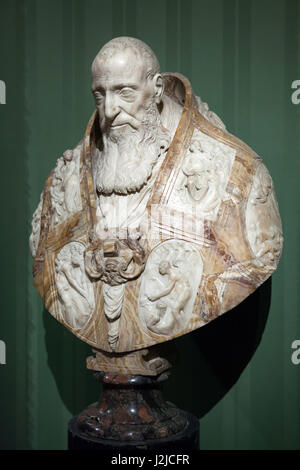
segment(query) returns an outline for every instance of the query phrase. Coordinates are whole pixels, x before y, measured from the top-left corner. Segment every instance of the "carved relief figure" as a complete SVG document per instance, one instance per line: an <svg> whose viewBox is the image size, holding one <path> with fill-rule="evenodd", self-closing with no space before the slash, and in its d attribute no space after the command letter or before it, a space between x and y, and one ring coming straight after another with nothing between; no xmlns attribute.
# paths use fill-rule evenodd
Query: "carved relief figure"
<svg viewBox="0 0 300 470"><path fill-rule="evenodd" d="M71 150L67 150L64 154L63 158L65 163L64 186L64 201L67 211L70 215L74 213L81 208L80 190L79 181L79 171L77 162L79 155L77 157L77 161L73 157L73 153Z"/></svg>
<svg viewBox="0 0 300 470"><path fill-rule="evenodd" d="M50 191L52 204L54 213L52 220L52 225L57 225L70 216L82 208L80 194L79 169L80 150L77 148L73 150L68 150L64 152L63 157L58 160L55 170Z"/></svg>
<svg viewBox="0 0 300 470"><path fill-rule="evenodd" d="M158 300L171 294L174 300L174 306L172 309L172 313L176 316L182 311L187 301L191 295L191 289L190 284L183 274L178 272L176 264L172 268L169 262L164 260L160 262L158 269L160 276L166 276L169 282L169 284L166 289L162 290L160 293L153 296L148 297L151 302Z"/></svg>
<svg viewBox="0 0 300 470"><path fill-rule="evenodd" d="M152 253L143 276L140 298L140 310L148 328L155 333L168 335L182 327L186 324L191 313L191 309L193 305L193 295L195 291L195 286L199 285L201 279L202 265L200 255L194 247L185 242L175 242L170 240L157 247Z"/></svg>
<svg viewBox="0 0 300 470"><path fill-rule="evenodd" d="M218 144L210 138L197 130L195 130L186 158L182 167L180 175L177 182L176 189L172 194L170 198L170 204L175 208L183 208L194 215L212 220L216 218L217 212L226 191L226 186L229 178L235 155L235 151L224 144Z"/></svg>
<svg viewBox="0 0 300 470"><path fill-rule="evenodd" d="M39 203L33 215L32 222L31 221L32 230L29 241L30 249L32 256L36 257L36 254L39 242L40 236L40 232L41 226L40 228L41 220L41 214L42 210L44 193L42 192L41 194Z"/></svg>
<svg viewBox="0 0 300 470"><path fill-rule="evenodd" d="M278 207L273 188L273 181L265 166L261 163L255 172L254 182L247 205L246 216L246 223L248 236L251 247L255 254L260 260L261 264L266 264L270 266L276 265L279 260L282 248L283 239L281 222Z"/></svg>
<svg viewBox="0 0 300 470"><path fill-rule="evenodd" d="M156 303L156 315L151 312L148 325L151 330L158 333L167 333L173 330L180 321L179 314L182 313L185 306L192 293L190 283L185 277L183 273L178 272L176 265L172 267L168 261L161 261L158 268L159 274L168 278L169 284L167 287L160 291L158 295L148 296L148 298L152 303L165 297L165 300Z"/></svg>
<svg viewBox="0 0 300 470"><path fill-rule="evenodd" d="M71 242L63 247L58 254L55 262L56 266L56 284L65 320L69 326L76 329L84 327L91 315L95 307L93 287L88 278L85 271L83 254L85 247L81 243L75 242Z"/></svg>

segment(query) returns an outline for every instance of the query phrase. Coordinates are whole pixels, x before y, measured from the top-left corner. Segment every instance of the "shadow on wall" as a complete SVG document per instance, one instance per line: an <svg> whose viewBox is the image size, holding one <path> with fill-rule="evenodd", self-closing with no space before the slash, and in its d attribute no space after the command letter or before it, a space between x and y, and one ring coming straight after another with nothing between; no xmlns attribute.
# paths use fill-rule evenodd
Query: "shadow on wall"
<svg viewBox="0 0 300 470"><path fill-rule="evenodd" d="M175 343L179 351L179 361L173 368L169 379L164 386L164 395L167 400L172 402L180 408L193 413L201 418L216 404L217 404L235 383L252 357L260 342L266 323L270 306L271 292L271 277L238 306L205 326L176 340ZM48 355L48 363L55 380L62 400L72 415L76 415L90 404L98 400L100 392L100 385L93 377L93 372L86 369L85 360L92 352L90 346L81 341L66 329L44 309L44 323L46 334L45 338Z"/></svg>
<svg viewBox="0 0 300 470"><path fill-rule="evenodd" d="M257 290L236 307L205 326L175 341L179 352L179 362L173 369L172 373L164 389L164 394L167 399L181 408L191 412L201 418L214 406L218 403L236 382L251 359L259 344L265 327L270 307L271 293L271 277L264 283Z"/></svg>
<svg viewBox="0 0 300 470"><path fill-rule="evenodd" d="M92 354L92 347L79 339L68 330L49 313L45 308L43 311L43 319L45 330L45 340L48 357L48 364L52 374L56 383L57 389L65 406L72 415L76 415L90 404L98 400L101 390L101 385L93 378L93 371L86 369L86 358Z"/></svg>

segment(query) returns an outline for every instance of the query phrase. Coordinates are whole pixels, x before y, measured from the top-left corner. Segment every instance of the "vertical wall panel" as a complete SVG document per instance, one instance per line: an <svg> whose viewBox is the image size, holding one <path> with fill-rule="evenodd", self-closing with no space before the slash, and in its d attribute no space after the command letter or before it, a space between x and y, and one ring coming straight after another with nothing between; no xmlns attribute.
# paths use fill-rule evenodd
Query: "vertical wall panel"
<svg viewBox="0 0 300 470"><path fill-rule="evenodd" d="M1 416L5 417L5 430L1 429L0 434L1 448L14 449L17 435L16 410L16 402L25 401L22 385L25 373L16 365L20 359L20 352L25 350L26 344L25 335L20 337L17 333L18 323L25 329L26 321L22 321L20 314L20 300L16 297L20 294L24 297L24 285L21 280L25 278L24 271L17 272L17 264L23 271L24 267L24 259L17 261L16 255L20 256L23 246L23 238L17 248L18 236L24 232L24 220L26 216L24 209L24 204L26 200L26 187L25 154L26 136L24 120L25 112L24 87L24 56L22 39L24 34L23 8L15 0L2 6L0 18L0 75L6 86L6 105L0 105L1 147L1 157L2 166L0 179L1 199L3 210L3 217L1 227L1 235L2 267L0 275L1 293L0 339L6 343L6 365L0 365L0 381L1 389L0 412ZM14 48L14 54L9 54L7 48L10 43ZM24 423L24 413L19 416L21 429ZM19 186L19 191L14 194L12 189ZM4 206L7 200L8 211Z"/></svg>
<svg viewBox="0 0 300 470"><path fill-rule="evenodd" d="M265 162L274 180L280 209L282 197L280 193L281 184L277 182L274 164L284 154L284 117L282 113L285 100L284 88L289 86L284 81L284 74L285 2L273 2L265 0L259 5L253 1L252 17L253 31L251 43L252 50L251 63L251 117L250 124L251 128L250 143ZM283 432L284 418L283 403L284 369L286 365L282 326L285 318L281 302L279 272L273 276L271 309L262 344L258 352L258 358L265 367L256 367L253 373L253 380L251 386L252 407L251 412L254 430L260 430L261 437L257 444L261 448L283 448ZM271 414L266 420L265 396L269 396L269 404L276 412Z"/></svg>
<svg viewBox="0 0 300 470"><path fill-rule="evenodd" d="M209 103L210 108L219 114L221 118L224 118L223 113L223 24L223 2L219 0L204 0L200 2L190 2L191 32L190 52L191 60L191 71L190 80L193 86L194 92L205 101ZM183 73L187 73L184 69Z"/></svg>
<svg viewBox="0 0 300 470"><path fill-rule="evenodd" d="M170 51L167 52L167 16L168 14L167 3L160 0L152 0L151 2L139 1L137 3L137 37L147 43L155 51L159 51L158 57L162 70L167 71L169 65L167 62ZM176 6L176 1L174 1L174 5Z"/></svg>
<svg viewBox="0 0 300 470"><path fill-rule="evenodd" d="M299 369L291 364L288 351L293 341L300 338L300 321L299 288L300 279L299 254L299 228L300 212L296 205L299 200L299 189L298 176L300 172L300 134L299 130L300 124L300 106L292 104L290 97L291 91L291 83L300 77L300 5L298 1L285 2L284 23L285 32L284 49L284 80L285 84L283 118L284 145L282 156L278 161L275 170L278 183L281 190L281 203L286 241L284 261L282 268L282 286L283 296L277 296L284 314L284 320L282 330L284 337L284 369L283 414L284 418L283 433L283 448L299 448L300 422L295 416L300 417L300 405L299 401L300 387L300 376Z"/></svg>

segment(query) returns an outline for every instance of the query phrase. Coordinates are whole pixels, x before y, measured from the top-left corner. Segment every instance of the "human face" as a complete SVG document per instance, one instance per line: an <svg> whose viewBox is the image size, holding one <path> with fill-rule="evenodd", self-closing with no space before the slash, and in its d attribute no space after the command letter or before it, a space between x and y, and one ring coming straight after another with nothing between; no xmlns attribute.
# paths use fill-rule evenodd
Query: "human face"
<svg viewBox="0 0 300 470"><path fill-rule="evenodd" d="M82 256L77 250L73 248L72 253L71 251L71 256L72 264L75 266L80 266L82 263Z"/></svg>
<svg viewBox="0 0 300 470"><path fill-rule="evenodd" d="M154 95L153 81L146 78L146 67L136 55L130 50L125 51L118 52L108 59L100 58L94 65L92 75L92 89L98 112L101 131L104 133L118 133L128 130L128 126L137 131L145 116L145 111Z"/></svg>
<svg viewBox="0 0 300 470"><path fill-rule="evenodd" d="M165 261L162 261L159 265L159 272L161 275L165 275L169 273L170 267L170 266L169 262Z"/></svg>

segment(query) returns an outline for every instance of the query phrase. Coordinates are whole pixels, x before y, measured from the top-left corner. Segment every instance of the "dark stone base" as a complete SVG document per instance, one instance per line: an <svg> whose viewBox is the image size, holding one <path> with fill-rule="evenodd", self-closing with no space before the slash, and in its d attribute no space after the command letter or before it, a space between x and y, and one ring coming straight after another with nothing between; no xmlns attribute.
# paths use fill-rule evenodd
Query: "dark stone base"
<svg viewBox="0 0 300 470"><path fill-rule="evenodd" d="M121 453L137 451L144 451L174 453L178 454L184 452L198 449L199 433L199 421L197 417L187 412L183 412L186 418L187 423L183 430L167 438L155 439L150 439L142 441L125 441L105 439L98 438L94 438L85 434L78 429L77 421L77 417L72 418L69 423L68 430L68 450L89 450L102 451L114 453L118 452Z"/></svg>
<svg viewBox="0 0 300 470"><path fill-rule="evenodd" d="M183 450L197 449L199 433L199 423L196 417L178 408L173 404L164 400L162 393L162 384L167 378L169 373L165 372L157 376L148 376L113 374L105 372L97 372L94 377L102 382L102 393L98 402L92 404L71 420L69 424L69 450L100 450L114 452L141 450L176 452Z"/></svg>

